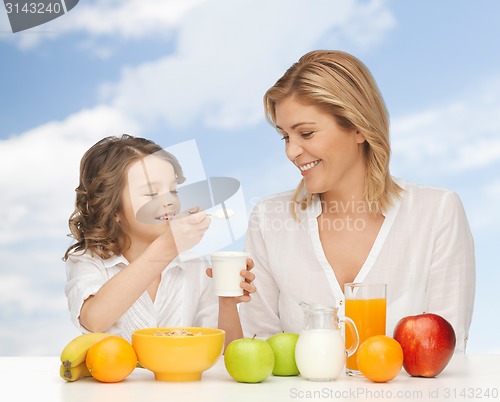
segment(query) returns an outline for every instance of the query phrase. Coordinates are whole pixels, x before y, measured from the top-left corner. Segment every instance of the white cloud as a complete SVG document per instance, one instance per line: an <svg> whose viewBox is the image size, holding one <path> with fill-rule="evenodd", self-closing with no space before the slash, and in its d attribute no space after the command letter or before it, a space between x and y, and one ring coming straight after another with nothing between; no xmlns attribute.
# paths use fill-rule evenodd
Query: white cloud
<svg viewBox="0 0 500 402"><path fill-rule="evenodd" d="M164 32L175 27L189 11L206 0L98 0L94 2L81 2L69 13L65 19L61 19L61 23L58 27L58 34L71 31L78 31L95 36L116 36L128 39L139 39L156 35L160 35Z"/></svg>
<svg viewBox="0 0 500 402"><path fill-rule="evenodd" d="M245 125L251 125L262 119L262 94L302 54L321 45L335 48L346 43L363 43L367 45L379 41L394 25L392 16L381 1L368 2L323 0L307 3L283 1L246 0L237 2L229 1L213 1L205 3L192 10L179 27L177 53L159 60L141 65L137 68L124 70L120 83L105 86L108 99L114 105L139 119L152 120L160 119L174 126L194 122L213 127L230 128Z"/></svg>
<svg viewBox="0 0 500 402"><path fill-rule="evenodd" d="M25 275L8 274L1 276L0 287L0 306L3 314L8 314L14 312L23 314L28 313L35 313L41 311L66 311L66 300L62 291L57 298L53 293L37 285L29 276Z"/></svg>
<svg viewBox="0 0 500 402"><path fill-rule="evenodd" d="M343 31L341 36L356 44L362 49L366 49L380 42L382 37L380 33L385 33L387 30L395 27L397 23L392 13L387 9L383 0L376 0L360 4L356 8L355 15L351 15L347 24L343 27Z"/></svg>
<svg viewBox="0 0 500 402"><path fill-rule="evenodd" d="M500 78L492 77L487 85L477 87L473 93L464 94L462 99L435 108L410 115L393 118L392 126L392 145L394 156L394 164L397 169L406 170L419 169L422 175L435 175L437 171L442 174L455 175L463 172L486 167L500 161L500 120L494 117L500 115Z"/></svg>
<svg viewBox="0 0 500 402"><path fill-rule="evenodd" d="M0 200L0 245L26 241L36 238L46 239L59 234L60 227L65 225L74 201L74 189L78 183L78 175L79 161L88 147L104 136L119 134L125 129L137 133L139 129L137 124L118 111L106 106L97 106L93 109L83 110L67 117L64 121L49 122L12 138L0 141L0 171L4 172L0 177L0 186L2 193Z"/></svg>
<svg viewBox="0 0 500 402"><path fill-rule="evenodd" d="M478 233L498 230L500 223L500 213L497 207L500 201L500 182L498 182L498 170L500 166L500 120L496 118L500 113L500 77L489 77L488 82L479 84L462 95L461 99L451 101L445 105L410 115L394 118L392 125L392 149L393 153L392 170L398 176L411 177L415 180L423 182L438 180L445 183L448 178L455 182L455 186L463 186L463 200L468 204L466 210L473 232ZM467 177L461 185L459 178Z"/></svg>
<svg viewBox="0 0 500 402"><path fill-rule="evenodd" d="M500 200L500 181L497 180L497 181L490 184L485 187L485 194L494 196L499 198Z"/></svg>

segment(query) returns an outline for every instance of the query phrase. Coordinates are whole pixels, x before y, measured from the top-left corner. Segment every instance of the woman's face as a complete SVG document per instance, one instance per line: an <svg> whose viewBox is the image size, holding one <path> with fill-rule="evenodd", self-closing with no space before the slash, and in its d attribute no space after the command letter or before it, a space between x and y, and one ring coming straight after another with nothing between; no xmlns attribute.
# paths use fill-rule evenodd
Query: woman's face
<svg viewBox="0 0 500 402"><path fill-rule="evenodd" d="M173 165L167 161L153 155L149 155L130 165L127 170L125 186L122 192L122 211L119 218L125 222L124 230L132 239L137 236L150 240L155 238L164 232L167 222L180 211L180 203L177 194L177 183Z"/></svg>
<svg viewBox="0 0 500 402"><path fill-rule="evenodd" d="M315 106L302 103L293 97L288 97L276 104L275 110L276 114L275 121L278 130L283 136L287 157L298 168L302 175L306 189L311 193L323 194L332 191L350 191L353 185L362 186L365 170L365 161L363 151L363 143L365 139L363 135L354 130L342 128L336 121L334 117Z"/></svg>

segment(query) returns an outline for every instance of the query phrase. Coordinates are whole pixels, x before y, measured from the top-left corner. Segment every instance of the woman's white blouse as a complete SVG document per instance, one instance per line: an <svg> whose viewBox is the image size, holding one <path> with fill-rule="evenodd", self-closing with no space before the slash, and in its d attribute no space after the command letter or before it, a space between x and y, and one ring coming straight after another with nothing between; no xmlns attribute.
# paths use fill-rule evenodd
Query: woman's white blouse
<svg viewBox="0 0 500 402"><path fill-rule="evenodd" d="M205 272L207 262L203 259L196 259L183 262L175 260L162 272L162 276L154 303L146 290L129 309L107 332L121 336L130 341L132 332L140 328L178 325L187 326L217 327L218 309L218 301L212 289L212 282ZM66 262L67 281L65 288L71 319L75 326L84 333L90 332L79 322L80 311L84 301L91 295L95 295L102 285L128 265L126 258L122 256L117 256L107 259L103 259L98 256L91 256L89 252L82 254L72 254ZM180 306L179 321L171 322L172 316L168 304L172 303L171 294L176 294L175 298L180 300ZM171 271L180 277L178 281L174 282L174 290L168 276Z"/></svg>
<svg viewBox="0 0 500 402"><path fill-rule="evenodd" d="M451 323L455 330L457 338L456 351L465 351L473 311L475 288L475 266L474 243L465 213L459 197L451 191L417 185L403 180L396 180L404 190L401 199L396 199L385 215L385 220L367 258L354 282L382 282L387 284L387 319L386 334L392 336L395 325L403 317L427 312L441 315ZM262 199L255 207L251 215L246 240L246 249L254 260L257 292L252 297L252 302L240 305L240 315L245 336L267 337L278 332L286 331L300 333L303 322L303 314L299 305L300 301L338 306L340 315L344 315L344 295L332 269L325 256L319 236L317 218L321 212L320 200L316 200L304 211L298 211L299 220L294 219L290 211L292 192L287 192Z"/></svg>

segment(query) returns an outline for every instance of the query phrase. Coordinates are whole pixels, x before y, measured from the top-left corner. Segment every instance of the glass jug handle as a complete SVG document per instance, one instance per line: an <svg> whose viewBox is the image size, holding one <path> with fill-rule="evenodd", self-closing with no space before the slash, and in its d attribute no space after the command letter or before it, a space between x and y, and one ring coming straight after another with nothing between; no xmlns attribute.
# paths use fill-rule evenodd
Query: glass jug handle
<svg viewBox="0 0 500 402"><path fill-rule="evenodd" d="M353 342L350 346L350 347L346 349L347 357L349 357L356 352L357 349L359 345L359 337L357 329L355 324L353 320L348 317L339 317L339 321L344 322L345 326L348 327L351 332L353 340Z"/></svg>

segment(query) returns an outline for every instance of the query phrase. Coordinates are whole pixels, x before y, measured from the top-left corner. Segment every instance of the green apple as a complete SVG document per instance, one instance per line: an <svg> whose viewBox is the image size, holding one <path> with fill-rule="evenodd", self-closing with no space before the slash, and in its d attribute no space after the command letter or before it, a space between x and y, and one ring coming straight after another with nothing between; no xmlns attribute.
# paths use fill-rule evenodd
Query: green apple
<svg viewBox="0 0 500 402"><path fill-rule="evenodd" d="M224 355L224 361L226 369L232 378L238 382L251 383L255 383L262 382L270 376L274 366L274 354L272 348L266 341L258 339L254 338L243 338L232 341L226 348Z"/></svg>
<svg viewBox="0 0 500 402"><path fill-rule="evenodd" d="M295 361L295 349L299 334L287 332L283 332L271 336L265 341L270 345L273 350L275 359L274 367L272 373L277 376L295 376L300 374Z"/></svg>

